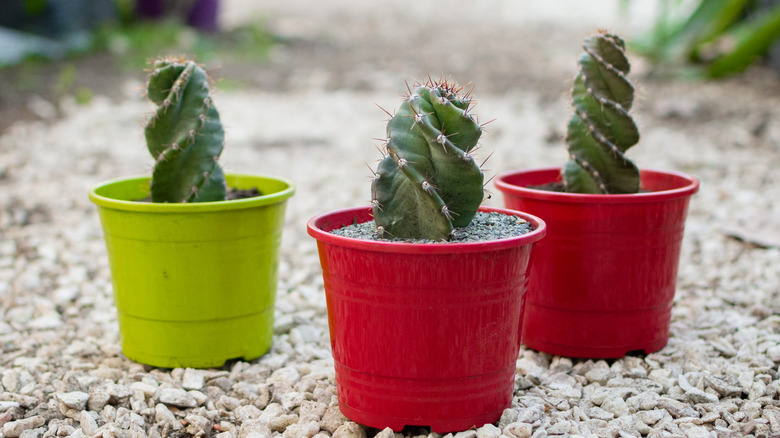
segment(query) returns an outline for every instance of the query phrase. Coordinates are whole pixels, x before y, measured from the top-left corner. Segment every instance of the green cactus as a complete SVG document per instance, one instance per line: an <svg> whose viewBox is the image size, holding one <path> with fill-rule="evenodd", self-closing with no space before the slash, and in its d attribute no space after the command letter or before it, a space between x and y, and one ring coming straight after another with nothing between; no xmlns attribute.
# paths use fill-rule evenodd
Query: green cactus
<svg viewBox="0 0 780 438"><path fill-rule="evenodd" d="M447 80L434 81L429 79L426 83L416 83L406 96L400 108L387 124L386 155L380 162L372 186L373 214L380 234L390 237L447 240L454 228L468 225L474 217L483 198L483 173L470 154L481 136L482 129L470 112L471 98L468 93L461 95L463 88Z"/></svg>
<svg viewBox="0 0 780 438"><path fill-rule="evenodd" d="M224 132L220 119L209 92L209 79L207 73L196 63L181 59L168 58L155 61L147 86L147 97L158 106L145 127L145 134L148 151L156 159L151 182L151 198L153 202L204 202L225 200L227 190L224 174L218 162L224 144Z"/></svg>
<svg viewBox="0 0 780 438"><path fill-rule="evenodd" d="M639 168L624 156L625 152L639 141L638 129L628 112L631 108L634 96L634 87L626 77L630 69L623 40L612 34L602 33L587 38L583 45L584 52L579 59L580 72L575 79L572 94L574 113L568 125L566 140L570 158L561 171L566 192L601 194L635 193L639 191L640 181Z"/></svg>

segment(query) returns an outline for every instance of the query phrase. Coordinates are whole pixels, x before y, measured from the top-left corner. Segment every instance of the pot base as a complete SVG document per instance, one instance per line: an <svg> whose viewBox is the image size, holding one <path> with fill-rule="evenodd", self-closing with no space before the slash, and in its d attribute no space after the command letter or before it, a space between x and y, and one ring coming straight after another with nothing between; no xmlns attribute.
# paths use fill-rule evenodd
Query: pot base
<svg viewBox="0 0 780 438"><path fill-rule="evenodd" d="M514 364L489 374L454 378L405 378L384 376L356 371L336 362L335 367L340 409L345 416L361 424L380 429L388 427L395 431L400 431L407 426L430 426L433 432L444 433L465 430L498 421L505 408L510 408L515 369ZM373 411L361 410L358 406L370 407ZM447 361L442 357L443 365Z"/></svg>
<svg viewBox="0 0 780 438"><path fill-rule="evenodd" d="M248 361L260 357L268 351L272 345L273 307L263 312L236 318L201 321L157 321L140 318L120 313L118 316L123 354L131 360L148 365L163 368L189 367L194 368L217 368L223 366L228 360L241 359Z"/></svg>
<svg viewBox="0 0 780 438"><path fill-rule="evenodd" d="M539 306L529 301L527 303L523 329L523 343L529 348L555 355L582 358L594 358L604 359L624 357L629 352L643 352L647 354L661 350L667 344L672 303L654 308L628 311L603 311L583 309L574 310Z"/></svg>
<svg viewBox="0 0 780 438"><path fill-rule="evenodd" d="M490 423L494 423L499 420L504 409L498 410L481 415L456 419L449 419L438 421L431 421L419 425L419 421L412 418L402 418L385 416L381 416L352 408L350 406L340 403L339 406L341 412L348 418L358 423L371 427L382 429L386 427L390 428L395 432L400 432L407 426L417 426L424 427L429 426L434 433L444 434L459 431L464 431Z"/></svg>

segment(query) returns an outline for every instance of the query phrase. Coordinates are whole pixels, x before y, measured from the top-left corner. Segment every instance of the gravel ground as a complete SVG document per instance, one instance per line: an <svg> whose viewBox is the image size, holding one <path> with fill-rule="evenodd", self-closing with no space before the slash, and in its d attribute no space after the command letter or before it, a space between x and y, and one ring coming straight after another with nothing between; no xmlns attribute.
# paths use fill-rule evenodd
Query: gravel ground
<svg viewBox="0 0 780 438"><path fill-rule="evenodd" d="M259 360L233 362L218 370L156 369L133 363L121 354L106 255L95 207L88 202L86 189L102 180L151 170L140 127L150 110L134 83L124 84L126 98L118 102L99 97L85 107L63 101L64 118L14 124L0 139L0 431L0 437L81 436L176 436L322 438L401 438L349 422L338 413L324 299L315 243L305 232L305 221L319 212L369 203L368 164L378 159L372 138L384 136L384 115L374 104L392 109L406 80L427 73L452 72L456 81L476 80L481 120L495 119L482 143L490 172L564 163L565 153L560 138L569 115L565 92L574 73L581 38L597 26L626 24L612 20L602 25L591 14L575 26L553 20L512 20L515 3L493 0L478 3L457 2L459 21L430 6L418 15L407 0L373 10L360 2L330 1L325 20L317 21L304 0L250 3L264 10L276 31L289 35L291 43L278 49L270 63L254 72L258 88L218 94L215 99L227 129L228 144L222 158L226 170L275 174L295 181L298 191L289 204L283 244L273 349ZM608 361L574 360L521 349L513 403L497 424L455 434L455 438L542 437L550 435L615 436L780 436L780 242L776 237L780 228L780 80L759 69L727 82L709 83L642 79L642 61L636 60L641 93L635 114L644 138L631 156L640 166L685 171L701 178L701 190L692 200L682 254L669 343L660 353ZM404 55L433 20L461 29L448 37L431 35L424 57ZM423 428L411 428L402 435L440 437ZM30 99L40 115L50 114L44 101ZM239 5L226 10L227 18L239 18ZM448 38L463 51L445 49ZM485 203L500 206L499 194Z"/></svg>

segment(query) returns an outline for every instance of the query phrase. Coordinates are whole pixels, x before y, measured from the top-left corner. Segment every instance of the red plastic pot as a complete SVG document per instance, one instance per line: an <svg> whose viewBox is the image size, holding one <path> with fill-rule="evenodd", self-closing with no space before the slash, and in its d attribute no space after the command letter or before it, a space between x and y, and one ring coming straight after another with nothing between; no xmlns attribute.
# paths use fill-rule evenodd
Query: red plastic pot
<svg viewBox="0 0 780 438"><path fill-rule="evenodd" d="M698 190L699 180L684 174L651 170L641 170L642 193L622 195L591 195L554 192L527 188L561 180L559 167L502 173L496 180L496 187L503 193L506 207L525 211L543 218L548 226L548 235L537 247L528 290L523 330L523 343L533 349L557 355L588 358L618 358L638 349L648 353L662 349L667 343L681 244L690 197Z"/></svg>
<svg viewBox="0 0 780 438"><path fill-rule="evenodd" d="M432 426L433 431L441 433L466 429L496 421L511 402L526 287L534 243L543 237L546 231L544 222L528 214L499 209L482 209L516 215L528 220L535 230L519 237L482 242L418 244L362 240L330 234L330 230L372 219L370 208L351 208L315 217L308 222L308 233L317 240L325 287L331 342L335 366L339 405L343 415L359 423L381 429L387 427L399 432L406 425Z"/></svg>

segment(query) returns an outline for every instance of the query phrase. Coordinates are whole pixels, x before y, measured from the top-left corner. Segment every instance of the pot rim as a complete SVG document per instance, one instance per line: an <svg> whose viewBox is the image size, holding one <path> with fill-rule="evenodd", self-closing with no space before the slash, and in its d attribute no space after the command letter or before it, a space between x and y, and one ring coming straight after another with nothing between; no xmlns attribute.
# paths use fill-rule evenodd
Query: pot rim
<svg viewBox="0 0 780 438"><path fill-rule="evenodd" d="M92 202L100 207L110 208L127 211L155 213L175 213L220 211L250 208L283 202L294 194L295 188L293 183L285 179L273 176L242 173L228 173L225 175L229 186L235 186L239 180L248 180L271 184L280 186L271 193L253 197L226 201L203 202L197 203L164 203L142 202L110 196L101 192L119 184L131 184L135 183L140 187L148 187L151 175L138 175L121 177L101 182L89 190L89 198ZM148 188L145 192L148 196Z"/></svg>
<svg viewBox="0 0 780 438"><path fill-rule="evenodd" d="M506 181L510 179L526 176L536 176L539 180L533 184L542 184L560 181L560 167L544 167L511 171L500 173L495 179L494 185L503 193L539 200L545 200L557 202L582 203L631 203L654 202L690 196L697 192L699 188L699 179L681 172L651 169L640 169L640 176L653 174L669 176L678 179L679 183L674 188L662 190L628 194L588 194L556 192L530 188Z"/></svg>
<svg viewBox="0 0 780 438"><path fill-rule="evenodd" d="M344 225L344 222L332 227L325 227L323 223L335 216L350 216L361 223L370 220L372 209L368 207L354 207L331 211L311 218L307 224L308 234L320 242L327 244L344 247L370 251L415 254L437 254L483 252L516 247L534 243L543 238L546 234L547 230L545 222L538 217L527 213L504 208L484 206L479 207L479 212L496 212L520 217L530 222L534 228L531 232L518 236L507 238L473 242L410 243L361 239L333 234L328 231Z"/></svg>

